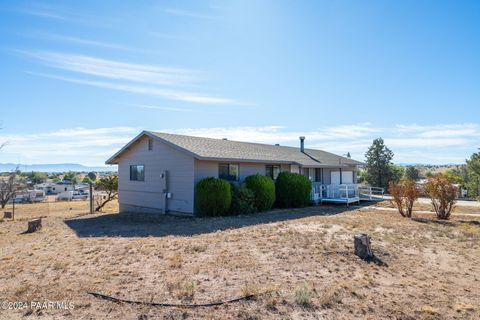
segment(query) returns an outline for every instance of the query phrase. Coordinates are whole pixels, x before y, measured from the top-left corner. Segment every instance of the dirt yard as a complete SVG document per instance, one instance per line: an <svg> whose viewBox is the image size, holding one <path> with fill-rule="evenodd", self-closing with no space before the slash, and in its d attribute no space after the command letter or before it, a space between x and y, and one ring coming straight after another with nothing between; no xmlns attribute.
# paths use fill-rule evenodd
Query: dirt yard
<svg viewBox="0 0 480 320"><path fill-rule="evenodd" d="M414 220L402 218L398 213L366 207L348 209L342 206L322 206L291 210L277 210L257 215L220 218L196 219L165 216L156 218L111 213L85 215L89 205L72 203L63 204L43 215L44 229L34 234L22 234L26 229L26 220L36 216L32 207L32 213L18 214L17 221L0 221L0 301L24 301L29 302L60 301L72 303L71 308L55 309L26 308L14 310L0 309L0 319L28 319L32 318L55 319L236 319L480 319L480 217L473 215L455 215L449 222L440 222L425 213ZM157 307L110 302L90 296L87 292L96 292L127 299L165 303L202 303L234 298L253 293L256 298L220 306L195 308ZM365 232L372 236L374 252L386 265L364 262L353 254L353 234ZM115 211L115 204L108 209Z"/></svg>

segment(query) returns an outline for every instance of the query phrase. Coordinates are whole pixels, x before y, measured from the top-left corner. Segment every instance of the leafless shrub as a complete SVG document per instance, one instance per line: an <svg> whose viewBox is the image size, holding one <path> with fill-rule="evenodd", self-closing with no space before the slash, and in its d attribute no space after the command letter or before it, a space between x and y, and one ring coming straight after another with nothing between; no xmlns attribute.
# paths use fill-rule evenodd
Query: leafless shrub
<svg viewBox="0 0 480 320"><path fill-rule="evenodd" d="M437 175L437 176L429 178L427 182L424 187L425 192L430 199L435 210L438 219L442 219L445 220L450 218L450 215L456 201L457 189L445 176L441 175Z"/></svg>
<svg viewBox="0 0 480 320"><path fill-rule="evenodd" d="M415 202L418 198L420 194L420 190L417 186L415 182L411 180L404 180L398 183L390 182L389 187L389 192L392 196L395 204L400 214L404 217L412 218L413 206Z"/></svg>
<svg viewBox="0 0 480 320"><path fill-rule="evenodd" d="M25 186L24 182L19 176L19 170L14 170L7 175L9 176L4 177L0 177L0 205L3 210L9 201L9 200L13 198L18 191L22 190Z"/></svg>

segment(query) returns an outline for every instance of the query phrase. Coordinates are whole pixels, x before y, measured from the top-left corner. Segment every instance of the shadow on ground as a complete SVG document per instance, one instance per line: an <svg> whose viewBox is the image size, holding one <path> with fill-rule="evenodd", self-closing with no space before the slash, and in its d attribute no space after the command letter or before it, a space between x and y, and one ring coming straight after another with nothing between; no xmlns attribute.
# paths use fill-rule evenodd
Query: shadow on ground
<svg viewBox="0 0 480 320"><path fill-rule="evenodd" d="M332 206L315 206L298 209L279 209L257 214L209 218L202 218L182 217L167 215L156 215L134 213L110 214L104 214L92 216L85 216L73 219L65 220L66 225L72 229L80 237L147 237L152 236L157 237L170 236L189 236L200 234L239 228L255 225L297 219L312 216L332 215L352 210L359 207L347 207L343 205L334 205Z"/></svg>
<svg viewBox="0 0 480 320"><path fill-rule="evenodd" d="M415 217L411 220L421 223L429 224L444 225L442 226L456 227L459 225L464 224L469 225L480 226L480 221L472 220L461 220L457 219L453 220L439 220L422 218L418 217Z"/></svg>

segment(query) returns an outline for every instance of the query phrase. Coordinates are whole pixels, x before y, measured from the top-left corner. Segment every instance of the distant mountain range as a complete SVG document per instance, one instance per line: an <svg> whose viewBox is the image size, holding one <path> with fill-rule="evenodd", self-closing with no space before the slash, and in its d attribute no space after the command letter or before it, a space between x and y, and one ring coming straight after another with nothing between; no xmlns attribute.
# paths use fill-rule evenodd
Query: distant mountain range
<svg viewBox="0 0 480 320"><path fill-rule="evenodd" d="M10 171L15 169L18 167L19 170L23 172L33 171L48 172L63 172L67 171L86 172L94 171L97 172L113 171L117 171L117 166L86 166L79 164L70 163L52 164L24 164L4 163L0 163L0 172Z"/></svg>

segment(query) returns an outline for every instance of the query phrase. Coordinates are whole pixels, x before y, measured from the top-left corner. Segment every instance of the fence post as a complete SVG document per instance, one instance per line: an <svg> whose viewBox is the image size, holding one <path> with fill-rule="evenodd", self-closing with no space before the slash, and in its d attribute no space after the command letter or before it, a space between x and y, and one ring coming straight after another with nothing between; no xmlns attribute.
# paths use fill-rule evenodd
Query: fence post
<svg viewBox="0 0 480 320"><path fill-rule="evenodd" d="M93 185L90 181L89 186L90 201L89 205L90 203L90 214L93 214L94 205L94 201L92 200L94 200L93 189Z"/></svg>

